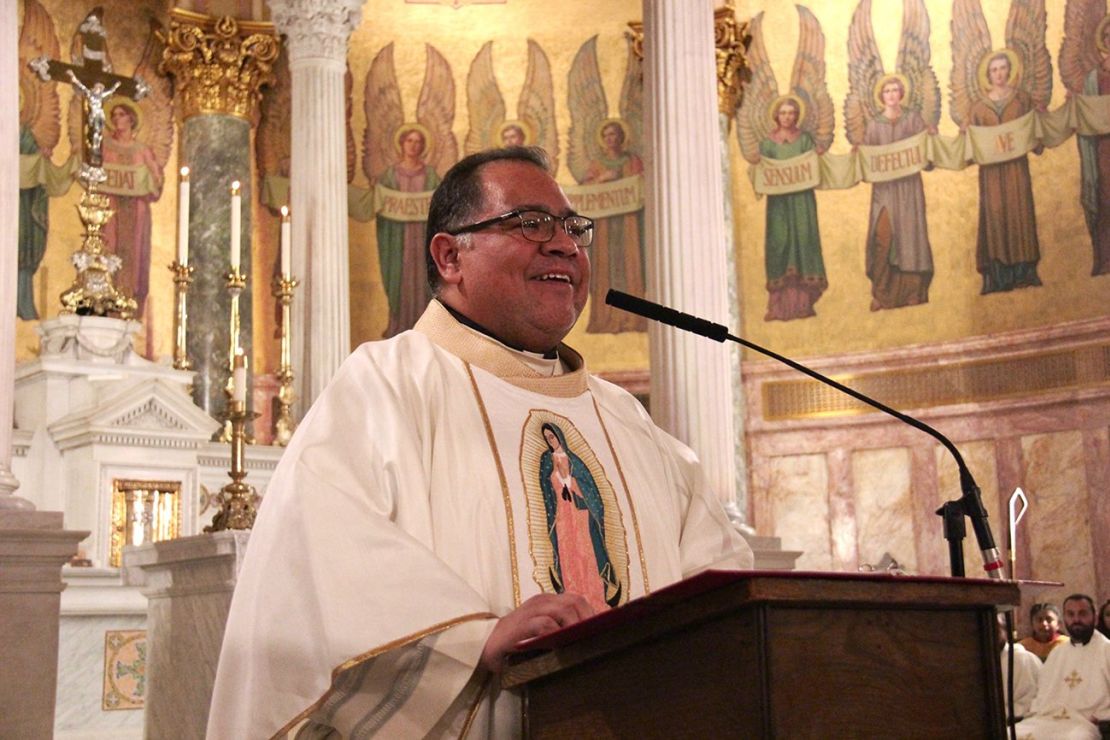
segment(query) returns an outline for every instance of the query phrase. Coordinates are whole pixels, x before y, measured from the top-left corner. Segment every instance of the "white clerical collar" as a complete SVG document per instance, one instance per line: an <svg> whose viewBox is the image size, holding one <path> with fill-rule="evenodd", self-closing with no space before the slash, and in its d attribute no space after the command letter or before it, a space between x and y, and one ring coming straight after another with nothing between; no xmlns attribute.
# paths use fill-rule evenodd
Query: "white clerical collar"
<svg viewBox="0 0 1110 740"><path fill-rule="evenodd" d="M546 377L554 377L563 374L567 371L557 353L554 358L545 357L543 353L539 353L518 349L507 345L494 336L480 331L460 321L459 325L466 331L476 336L491 340L508 352L513 354L521 362L536 373Z"/></svg>

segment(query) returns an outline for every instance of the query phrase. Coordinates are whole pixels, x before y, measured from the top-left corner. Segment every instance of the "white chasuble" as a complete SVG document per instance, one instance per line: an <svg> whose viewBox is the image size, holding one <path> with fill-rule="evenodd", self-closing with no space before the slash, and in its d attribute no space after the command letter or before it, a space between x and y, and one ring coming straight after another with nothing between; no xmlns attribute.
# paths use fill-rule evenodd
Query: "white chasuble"
<svg viewBox="0 0 1110 740"><path fill-rule="evenodd" d="M1095 722L1110 719L1110 641L1096 630L1087 645L1076 645L1069 641L1054 648L1040 671L1037 695L1032 704L1031 715L1017 725L1017 737L1029 740L1038 740L1042 738L1087 738L1098 740L1100 733Z"/></svg>
<svg viewBox="0 0 1110 740"><path fill-rule="evenodd" d="M566 373L548 378L514 351L460 324L434 300L413 331L357 348L302 421L264 495L235 591L220 660L208 726L209 738L514 737L521 733L519 694L500 690L498 679L478 667L481 652L496 620L538 592L576 591L600 609L614 607L710 566L751 568L751 550L730 525L689 450L653 425L640 404L624 390L589 375L576 352L560 345Z"/></svg>

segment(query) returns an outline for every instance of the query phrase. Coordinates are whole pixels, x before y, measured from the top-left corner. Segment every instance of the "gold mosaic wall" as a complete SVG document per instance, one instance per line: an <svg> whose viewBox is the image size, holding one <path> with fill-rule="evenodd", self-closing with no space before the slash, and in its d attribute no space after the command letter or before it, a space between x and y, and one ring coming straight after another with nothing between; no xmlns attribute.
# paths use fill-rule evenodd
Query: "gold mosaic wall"
<svg viewBox="0 0 1110 740"><path fill-rule="evenodd" d="M816 200L829 288L816 304L816 317L789 321L764 322L767 305L764 254L766 199L756 200L735 135L730 142L734 178L733 197L744 334L789 356L810 357L938 342L1105 315L1110 304L1110 276L1091 277L1092 248L1080 203L1080 169L1075 138L1029 158L1041 251L1039 273L1044 286L982 296L975 254L979 213L978 168L973 165L960 171L938 169L922 173L928 228L936 268L926 305L870 311L871 289L864 262L872 186L862 183L849 189L817 191ZM858 3L841 0L812 0L802 3L812 11L824 32L827 86L835 107L836 132L829 153L849 154L844 125L844 102L849 89L847 48L852 15ZM798 14L793 4L759 0L737 0L737 15L747 19L762 11L766 49L781 89L787 87L799 38ZM931 26L931 61L941 89L940 136L955 137L959 131L949 114L949 84L953 71L951 44L952 0L925 0ZM893 70L899 46L903 2L873 2L871 10L876 41L886 70ZM1064 104L1066 95L1057 64L1063 36L1065 1L1047 0L1047 46L1054 70L1050 111ZM1010 5L1009 0L981 0L994 48L1002 47Z"/></svg>

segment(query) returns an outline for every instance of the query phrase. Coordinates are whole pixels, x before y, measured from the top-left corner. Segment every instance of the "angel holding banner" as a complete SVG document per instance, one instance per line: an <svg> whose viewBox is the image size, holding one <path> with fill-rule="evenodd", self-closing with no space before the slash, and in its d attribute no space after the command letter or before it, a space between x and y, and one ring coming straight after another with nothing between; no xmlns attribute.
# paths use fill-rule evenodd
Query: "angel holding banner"
<svg viewBox="0 0 1110 740"><path fill-rule="evenodd" d="M528 57L527 68L517 107L517 119L506 119L506 105L494 72L491 41L483 45L471 64L467 81L469 129L464 144L464 155L499 146L540 146L547 152L554 171L558 169L559 147L555 116L553 79L549 60L542 48L532 39L527 40Z"/></svg>
<svg viewBox="0 0 1110 740"><path fill-rule="evenodd" d="M849 72L850 90L844 106L846 136L853 146L887 147L927 131L935 134L940 115L940 87L930 64L929 21L923 0L904 0L901 43L894 73L885 73L871 23L871 0L861 0L854 14L849 34ZM866 251L866 270L872 286L871 311L928 303L928 290L933 274L933 262L928 233L923 185L920 171L925 167L924 157L914 156L921 148L908 141L904 150L890 153L909 156L886 157L883 161L900 162L899 177L873 181Z"/></svg>
<svg viewBox="0 0 1110 740"><path fill-rule="evenodd" d="M1046 19L1043 0L1012 0L1006 30L1007 48L992 51L990 35L979 0L955 0L952 24L953 69L951 83L951 116L963 131L969 127L999 127L1018 122L1034 109L1044 111L1051 97L1051 62L1045 43ZM977 269L982 277L982 294L1041 285L1037 270L1040 253L1027 151L1038 150L1028 129L998 128L988 150L978 151L980 211L976 256Z"/></svg>
<svg viewBox="0 0 1110 740"><path fill-rule="evenodd" d="M798 5L800 33L789 93L781 95L766 50L762 34L763 12L751 20L749 58L752 75L737 117L739 141L743 155L754 166L762 160L793 160L810 152L825 153L834 137L834 111L825 80L824 36L816 17L806 7ZM807 183L799 189L766 196L765 266L769 299L764 321L800 319L817 315L813 307L828 286L823 259L813 184Z"/></svg>
<svg viewBox="0 0 1110 740"><path fill-rule="evenodd" d="M1065 13L1064 37L1059 59L1060 73L1069 95L1110 96L1110 20L1106 0L1068 0ZM1110 274L1110 134L1097 136L1077 136L1081 168L1081 200L1094 251L1092 275Z"/></svg>
<svg viewBox="0 0 1110 740"><path fill-rule="evenodd" d="M643 208L641 199L627 194L641 191L643 165L637 151L642 146L642 63L634 53L630 41L619 107L620 118L608 117L608 106L601 78L597 52L597 35L585 42L576 54L568 76L568 104L571 114L567 165L577 182L585 186L603 186L599 201L620 203L603 215L589 201L579 205L574 191L568 190L568 196L578 209L595 215L595 235L591 255L593 274L587 331L593 333L616 333L646 330L646 319L624 311L613 309L605 303L605 293L612 288L638 295L643 295L645 282Z"/></svg>
<svg viewBox="0 0 1110 740"><path fill-rule="evenodd" d="M378 193L385 193L375 218L382 280L389 302L389 322L384 336L389 337L411 328L427 306L431 294L427 280L425 249L427 201L446 169L456 161L458 148L453 132L455 87L451 69L445 58L432 45L426 45L426 63L425 76L416 111L416 121L404 122L400 90L394 69L393 46L390 42L373 60L365 84L365 109L367 124L364 140L364 170Z"/></svg>
<svg viewBox="0 0 1110 740"><path fill-rule="evenodd" d="M60 48L53 21L43 6L35 0L26 0L19 40L19 83L20 87L19 136L19 151L21 155L40 155L48 160L60 138L61 124L59 95L55 85L40 83L28 64L31 60L43 57L58 58ZM24 320L40 319L34 300L34 276L45 254L49 220L49 198L46 187L40 183L21 183L19 197L17 317Z"/></svg>

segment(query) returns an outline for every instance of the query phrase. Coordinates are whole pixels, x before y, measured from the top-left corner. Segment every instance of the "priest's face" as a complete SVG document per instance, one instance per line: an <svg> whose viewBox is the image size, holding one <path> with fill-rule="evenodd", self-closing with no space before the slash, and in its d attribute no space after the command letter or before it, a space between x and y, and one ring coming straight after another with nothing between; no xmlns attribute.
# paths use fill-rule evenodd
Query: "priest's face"
<svg viewBox="0 0 1110 740"><path fill-rule="evenodd" d="M1064 602L1063 607L1065 625L1070 636L1074 642L1086 644L1090 641L1094 630L1095 618L1095 611L1092 605L1085 599L1071 599Z"/></svg>
<svg viewBox="0 0 1110 740"><path fill-rule="evenodd" d="M515 218L463 236L457 257L457 269L448 289L440 292L449 304L508 344L543 353L555 347L573 327L589 296L590 262L586 248L576 246L558 221L553 239L542 244L524 239L519 220ZM471 217L474 223L517 210L541 210L556 216L567 216L575 213L559 185L548 173L530 162L503 160L484 165L479 172L482 181L483 207Z"/></svg>

